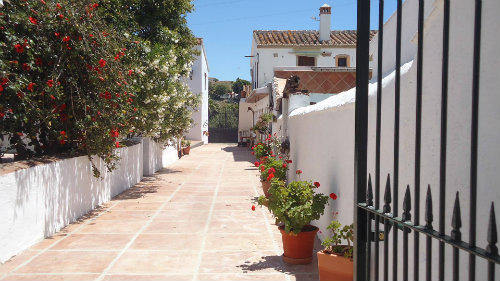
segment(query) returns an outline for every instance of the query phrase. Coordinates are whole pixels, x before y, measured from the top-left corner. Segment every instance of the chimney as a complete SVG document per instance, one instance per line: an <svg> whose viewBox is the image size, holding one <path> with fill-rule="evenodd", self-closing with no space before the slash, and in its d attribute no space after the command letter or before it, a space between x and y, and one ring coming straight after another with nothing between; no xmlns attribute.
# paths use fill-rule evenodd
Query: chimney
<svg viewBox="0 0 500 281"><path fill-rule="evenodd" d="M330 37L331 31L331 6L324 4L324 5L320 7L320 24L319 37L320 41L328 41L332 38Z"/></svg>

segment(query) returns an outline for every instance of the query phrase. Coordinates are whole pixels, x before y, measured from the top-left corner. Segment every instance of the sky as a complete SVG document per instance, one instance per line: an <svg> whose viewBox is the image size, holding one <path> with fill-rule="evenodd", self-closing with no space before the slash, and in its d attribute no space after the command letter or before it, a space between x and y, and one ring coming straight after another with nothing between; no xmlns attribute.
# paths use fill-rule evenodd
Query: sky
<svg viewBox="0 0 500 281"><path fill-rule="evenodd" d="M326 3L332 7L332 30L356 30L356 0L218 0L193 0L195 10L187 16L188 25L196 37L203 38L210 71L209 76L222 80L234 81L238 77L243 79L250 80L250 58L245 58L246 55L250 55L253 30L317 30L320 23L311 17L319 18L319 7ZM376 30L378 15L378 0L372 0L371 28ZM385 0L384 16L385 20L395 11L396 0Z"/></svg>

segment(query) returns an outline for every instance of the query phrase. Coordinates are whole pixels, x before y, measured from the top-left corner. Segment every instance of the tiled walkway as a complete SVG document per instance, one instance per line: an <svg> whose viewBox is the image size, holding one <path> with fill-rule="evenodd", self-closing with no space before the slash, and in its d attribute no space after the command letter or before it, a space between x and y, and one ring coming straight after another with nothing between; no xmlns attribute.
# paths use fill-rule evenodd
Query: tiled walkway
<svg viewBox="0 0 500 281"><path fill-rule="evenodd" d="M254 160L248 149L228 145L210 144L192 150L191 155L184 157L168 168L160 171L90 214L79 222L69 226L51 238L46 239L0 266L0 280L31 280L35 281L69 280L73 281L108 280L126 281L133 280L294 280L318 280L316 258L311 265L287 265L282 262L281 236L266 208L259 208L253 213L250 207L255 204L256 197L262 193L257 170L253 165Z"/></svg>

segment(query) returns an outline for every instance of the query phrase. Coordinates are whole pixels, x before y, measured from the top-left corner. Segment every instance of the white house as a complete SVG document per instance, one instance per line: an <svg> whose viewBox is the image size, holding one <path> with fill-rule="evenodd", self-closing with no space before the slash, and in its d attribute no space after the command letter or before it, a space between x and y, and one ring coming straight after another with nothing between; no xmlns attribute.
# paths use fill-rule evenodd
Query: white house
<svg viewBox="0 0 500 281"><path fill-rule="evenodd" d="M280 94L280 90L275 89L278 84L276 79L285 79L295 75L300 78L298 89L305 90L304 95L297 104L302 106L316 103L331 96L349 89L355 86L356 44L356 30L331 30L331 7L325 4L319 8L320 13L319 30L255 30L253 34L250 67L253 91L248 92L247 98L240 101L240 108L246 109L240 114L240 119L252 118L252 112L246 108L252 108L254 122L239 122L245 125L240 127L238 131L243 132L250 129L248 125L256 122L260 114L273 111L278 118L282 115L282 110L276 111L278 107L282 109L288 105L275 104L282 101L276 97L276 93ZM284 83L280 89L283 90Z"/></svg>
<svg viewBox="0 0 500 281"><path fill-rule="evenodd" d="M193 127L185 134L186 139L198 141L203 141L203 143L208 143L208 79L209 67L205 49L202 38L198 38L198 43L194 48L200 53L197 55L187 82L192 92L201 96L201 103L197 111L193 111L192 117L194 121Z"/></svg>

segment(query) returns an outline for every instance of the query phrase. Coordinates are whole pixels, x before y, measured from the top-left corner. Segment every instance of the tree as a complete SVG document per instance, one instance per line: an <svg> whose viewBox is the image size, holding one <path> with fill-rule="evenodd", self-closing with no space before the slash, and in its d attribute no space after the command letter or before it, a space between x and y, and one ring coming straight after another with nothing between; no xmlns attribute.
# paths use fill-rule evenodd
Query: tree
<svg viewBox="0 0 500 281"><path fill-rule="evenodd" d="M216 99L221 99L223 95L224 95L231 92L231 90L229 86L225 84L217 84L214 89L214 93L213 95L218 98Z"/></svg>
<svg viewBox="0 0 500 281"><path fill-rule="evenodd" d="M251 85L251 82L248 81L243 79L237 78L235 82L233 82L232 87L233 93L240 94L242 90L243 92L243 86L246 85Z"/></svg>

